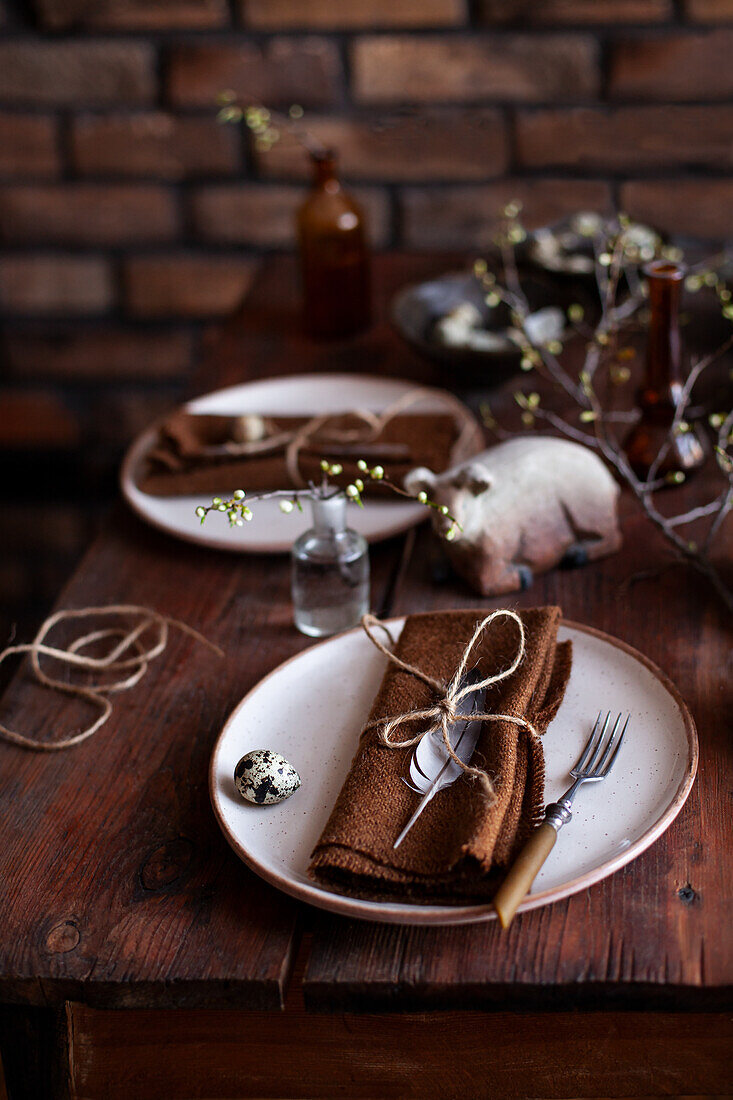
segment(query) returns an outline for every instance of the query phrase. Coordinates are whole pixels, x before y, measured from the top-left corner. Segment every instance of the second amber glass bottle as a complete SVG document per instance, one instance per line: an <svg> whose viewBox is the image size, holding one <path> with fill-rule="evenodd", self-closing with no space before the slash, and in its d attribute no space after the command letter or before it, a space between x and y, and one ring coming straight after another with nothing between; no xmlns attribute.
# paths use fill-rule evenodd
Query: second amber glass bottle
<svg viewBox="0 0 733 1100"><path fill-rule="evenodd" d="M369 325L371 317L369 257L364 217L359 206L342 188L336 172L335 154L328 152L321 155L311 154L314 175L312 189L297 213L297 221L302 271L305 327L309 334L318 337L341 337L357 333Z"/></svg>
<svg viewBox="0 0 733 1100"><path fill-rule="evenodd" d="M644 379L636 397L642 414L625 442L625 450L634 471L640 478L645 478L663 447L667 450L659 462L657 473L661 476L678 471L688 472L703 463L704 451L694 428L678 434L669 441L669 430L672 425L683 386L683 377L678 316L680 293L686 270L680 265L666 261L656 261L643 268L649 284L650 319Z"/></svg>

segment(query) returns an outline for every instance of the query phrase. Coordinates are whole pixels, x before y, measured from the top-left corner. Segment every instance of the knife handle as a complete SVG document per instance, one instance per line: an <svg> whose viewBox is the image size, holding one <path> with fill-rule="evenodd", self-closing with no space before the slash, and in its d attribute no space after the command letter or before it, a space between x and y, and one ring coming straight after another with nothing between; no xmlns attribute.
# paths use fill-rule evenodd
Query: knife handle
<svg viewBox="0 0 733 1100"><path fill-rule="evenodd" d="M533 833L524 846L498 890L493 900L493 905L498 915L501 926L505 929L509 927L518 907L529 891L537 875L555 844L557 837L557 830L545 820Z"/></svg>

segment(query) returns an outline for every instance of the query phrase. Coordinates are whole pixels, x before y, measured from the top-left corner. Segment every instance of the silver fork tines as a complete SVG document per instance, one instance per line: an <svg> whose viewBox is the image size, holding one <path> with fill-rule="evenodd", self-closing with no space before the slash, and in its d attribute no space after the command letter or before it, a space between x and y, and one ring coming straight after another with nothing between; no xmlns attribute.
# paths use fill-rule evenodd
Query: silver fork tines
<svg viewBox="0 0 733 1100"><path fill-rule="evenodd" d="M578 761L570 771L570 775L574 778L586 781L595 781L605 778L612 766L622 743L631 717L627 716L622 728L623 715L619 713L611 731L610 736L606 737L612 714L609 710L601 727L601 713L600 711L588 740Z"/></svg>
<svg viewBox="0 0 733 1100"><path fill-rule="evenodd" d="M546 810L545 820L557 830L571 819L571 805L576 792L583 783L601 781L607 777L617 757L625 736L630 720L629 714L624 721L623 715L619 713L609 733L611 722L610 710L601 724L602 712L599 712L588 739L575 766L569 771L575 782L557 802L549 805Z"/></svg>

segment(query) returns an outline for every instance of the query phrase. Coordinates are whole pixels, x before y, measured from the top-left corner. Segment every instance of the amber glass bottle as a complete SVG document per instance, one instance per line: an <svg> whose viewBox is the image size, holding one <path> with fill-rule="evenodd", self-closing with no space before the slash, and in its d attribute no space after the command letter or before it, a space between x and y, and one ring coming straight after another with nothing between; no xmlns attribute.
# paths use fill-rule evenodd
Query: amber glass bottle
<svg viewBox="0 0 733 1100"><path fill-rule="evenodd" d="M364 218L360 208L342 188L337 175L335 156L331 151L321 155L311 154L314 174L312 189L297 213L297 221L302 270L305 328L314 337L341 337L357 333L369 325L371 316L369 258Z"/></svg>
<svg viewBox="0 0 733 1100"><path fill-rule="evenodd" d="M636 397L642 415L625 442L626 454L637 476L645 478L667 440L683 385L678 313L681 288L686 270L678 264L662 260L647 265L644 269L649 285L650 320L646 355L645 376ZM658 467L658 476L677 471L689 472L704 461L704 450L693 428L677 435L670 441Z"/></svg>

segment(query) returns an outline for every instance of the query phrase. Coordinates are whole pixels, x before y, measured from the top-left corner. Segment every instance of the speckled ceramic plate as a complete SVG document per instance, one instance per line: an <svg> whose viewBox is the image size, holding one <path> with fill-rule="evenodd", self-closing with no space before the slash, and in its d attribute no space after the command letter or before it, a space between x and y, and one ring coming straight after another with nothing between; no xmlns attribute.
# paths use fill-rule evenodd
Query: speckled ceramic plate
<svg viewBox="0 0 733 1100"><path fill-rule="evenodd" d="M235 530L230 529L225 517L210 516L202 527L195 514L196 506L210 502L209 495L166 497L155 497L141 491L136 484L137 471L156 439L158 425L154 425L135 440L126 454L121 471L122 494L135 512L146 522L176 537L208 547L241 553L273 553L289 551L294 541L311 524L308 512L283 515L276 500L258 502L253 522ZM190 412L225 414L263 413L287 415L310 415L364 408L380 411L417 386L414 382L354 374L303 374L262 380L226 388L197 398L184 406ZM370 541L378 541L402 533L426 518L424 506L395 498L372 501L363 509L353 508L349 514L350 525ZM424 387L425 397L412 407L410 412L456 412L456 399L440 389ZM481 449L483 436L470 411L465 408L465 418L476 428L476 441L465 457Z"/></svg>
<svg viewBox="0 0 733 1100"><path fill-rule="evenodd" d="M387 661L358 629L310 647L269 674L246 695L230 717L215 746L210 769L210 792L215 814L230 845L250 868L269 882L298 899L347 916L390 923L450 925L491 919L496 915L488 905L426 905L364 901L335 893L312 882L306 874L309 858L348 771L360 731L380 683ZM575 799L573 822L565 828L519 911L535 909L588 888L633 860L656 840L672 822L688 796L696 771L698 752L695 725L678 691L657 667L626 644L590 628L567 622L561 626L560 637L574 641L573 668L563 704L544 737L547 773L546 798L551 802L569 785L568 771L578 756L599 709L630 712L631 720L625 745L602 788L584 788ZM271 748L283 754L299 771L303 784L296 794L278 806L258 807L246 803L235 793L233 771L241 755L255 748ZM390 629L398 634L404 620L394 620Z"/></svg>

